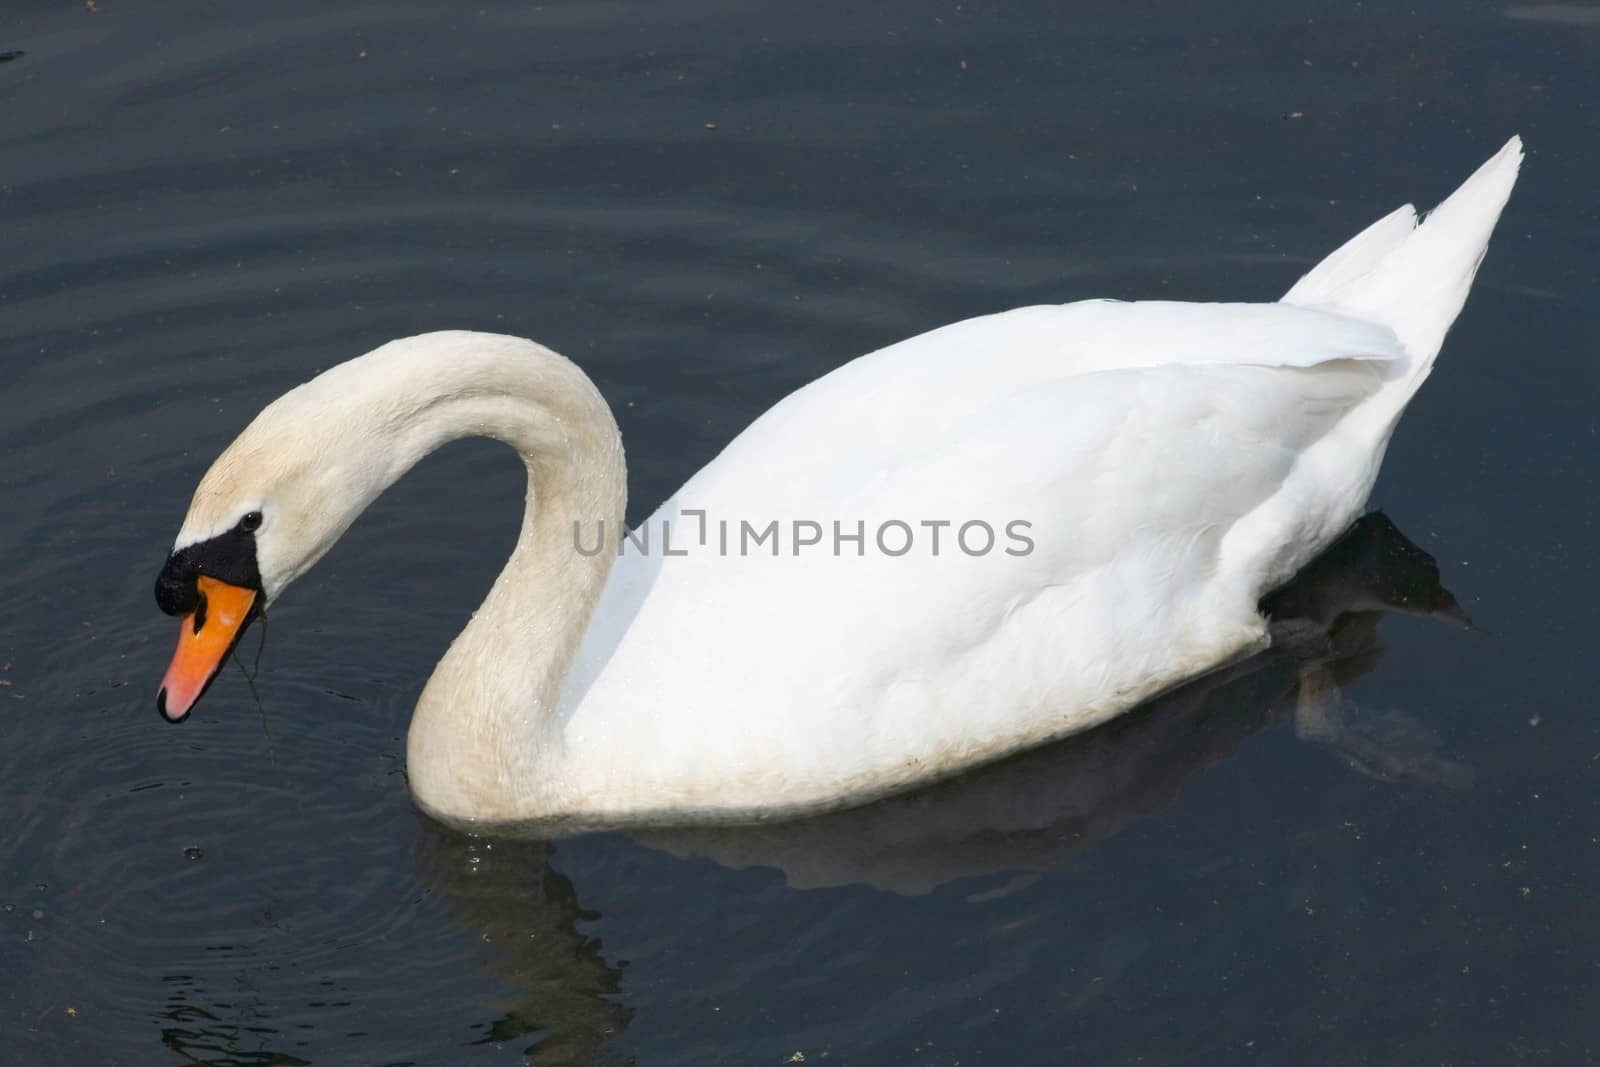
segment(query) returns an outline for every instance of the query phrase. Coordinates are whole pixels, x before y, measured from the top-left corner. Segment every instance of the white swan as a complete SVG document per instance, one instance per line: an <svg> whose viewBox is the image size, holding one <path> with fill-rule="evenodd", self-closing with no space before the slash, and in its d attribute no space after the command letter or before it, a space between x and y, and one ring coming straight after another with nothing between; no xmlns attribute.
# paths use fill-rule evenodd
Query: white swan
<svg viewBox="0 0 1600 1067"><path fill-rule="evenodd" d="M157 704L170 719L185 717L254 613L318 560L361 510L424 455L454 438L486 434L516 447L529 469L527 506L516 549L479 610L445 655L417 703L408 738L409 784L423 809L455 823L558 821L585 825L739 820L854 803L1092 726L1181 681L1262 646L1266 632L1257 601L1342 533L1362 511L1396 420L1426 375L1467 292L1522 160L1515 137L1420 225L1409 205L1383 218L1325 259L1274 305L1086 302L1027 308L953 324L858 359L792 394L757 420L648 519L649 551L617 543L626 487L620 434L601 395L574 364L529 340L454 331L401 339L332 369L268 405L202 479L156 591L164 611L189 616Z"/></svg>

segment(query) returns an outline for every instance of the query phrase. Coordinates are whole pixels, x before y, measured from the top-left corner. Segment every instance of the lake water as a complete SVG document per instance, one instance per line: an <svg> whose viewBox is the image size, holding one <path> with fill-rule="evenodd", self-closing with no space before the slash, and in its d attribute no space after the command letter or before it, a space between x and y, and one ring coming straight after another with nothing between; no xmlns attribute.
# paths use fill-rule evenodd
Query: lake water
<svg viewBox="0 0 1600 1067"><path fill-rule="evenodd" d="M11 0L0 21L0 903L0 1062L23 1064L1577 1064L1600 1059L1600 718L1586 680L1596 634L1597 328L1600 6L1460 2L1387 5L942 3L589 2L365 5ZM1431 556L1478 631L1397 614L1361 632L1342 670L1344 709L1435 773L1370 775L1294 730L1296 664L1276 659L1101 735L917 798L838 820L743 836L597 834L552 842L473 840L415 814L403 778L404 728L422 681L489 583L515 536L523 473L511 452L484 441L453 445L412 472L275 608L256 701L231 668L188 725L163 726L151 704L174 634L149 593L198 475L262 404L317 371L399 335L463 326L534 336L582 363L618 411L641 515L778 397L860 352L972 313L1093 296L1272 300L1323 253L1399 202L1435 203L1515 131L1530 155L1467 309L1394 441L1373 502Z"/></svg>

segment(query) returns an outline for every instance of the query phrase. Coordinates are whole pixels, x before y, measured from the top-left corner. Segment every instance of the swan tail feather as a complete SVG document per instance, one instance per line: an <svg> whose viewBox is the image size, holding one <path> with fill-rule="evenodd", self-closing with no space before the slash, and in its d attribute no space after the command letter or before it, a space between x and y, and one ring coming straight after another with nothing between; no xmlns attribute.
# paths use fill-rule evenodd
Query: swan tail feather
<svg viewBox="0 0 1600 1067"><path fill-rule="evenodd" d="M1414 206L1406 204L1370 225L1326 257L1296 283L1281 299L1282 303L1311 307L1331 303L1340 291L1370 271L1407 239L1417 227L1418 217Z"/></svg>
<svg viewBox="0 0 1600 1067"><path fill-rule="evenodd" d="M1426 378L1447 332L1462 309L1493 230L1515 183L1523 157L1522 140L1515 136L1417 225L1415 213L1408 205L1377 221L1326 258L1284 295L1283 302L1303 306L1325 308L1388 326L1400 341L1412 363L1395 414Z"/></svg>

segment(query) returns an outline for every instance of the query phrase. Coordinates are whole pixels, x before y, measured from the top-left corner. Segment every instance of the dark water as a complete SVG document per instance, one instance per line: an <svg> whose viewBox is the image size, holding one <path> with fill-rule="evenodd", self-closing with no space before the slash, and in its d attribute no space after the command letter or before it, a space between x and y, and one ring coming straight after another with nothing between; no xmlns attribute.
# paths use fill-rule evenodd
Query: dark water
<svg viewBox="0 0 1600 1067"><path fill-rule="evenodd" d="M1381 5L941 3L160 4L11 0L0 32L0 1058L4 1064L473 1064L785 1064L1576 1064L1600 1058L1600 727L1587 660L1595 640L1596 272L1600 7L1439 2ZM199 473L260 405L318 370L396 336L458 325L534 336L582 362L618 409L639 511L654 505L771 401L855 354L953 319L1018 304L1093 296L1269 299L1356 228L1404 200L1434 203L1515 131L1531 153L1472 300L1394 442L1374 500L1439 566L1480 632L1394 615L1335 654L1345 709L1436 771L1384 782L1293 731L1299 667L1280 658L1116 732L876 813L745 838L591 836L552 843L476 841L440 830L412 813L401 764L410 703L512 544L522 471L499 445L458 444L420 466L276 607L258 714L244 680L230 672L187 726L162 726L150 701L173 637L149 590Z"/></svg>

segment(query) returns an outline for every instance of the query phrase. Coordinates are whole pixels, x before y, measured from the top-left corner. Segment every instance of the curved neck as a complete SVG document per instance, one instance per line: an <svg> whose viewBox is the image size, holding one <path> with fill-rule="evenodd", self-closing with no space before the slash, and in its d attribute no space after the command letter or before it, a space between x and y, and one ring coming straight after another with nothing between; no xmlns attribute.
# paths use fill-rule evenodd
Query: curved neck
<svg viewBox="0 0 1600 1067"><path fill-rule="evenodd" d="M608 407L590 380L572 362L532 342L490 334L428 334L429 356L420 360L395 352L381 366L381 396L368 399L383 416L384 478L391 482L423 456L451 440L483 435L507 442L521 454L528 472L526 507L517 544L482 605L440 662L417 704L408 735L408 772L414 797L431 813L456 820L509 819L544 806L544 799L559 790L562 742L555 715L563 683L610 570L625 508L626 478L620 434ZM575 540L575 523L583 532L583 552ZM593 544L597 527L603 530L601 551Z"/></svg>

